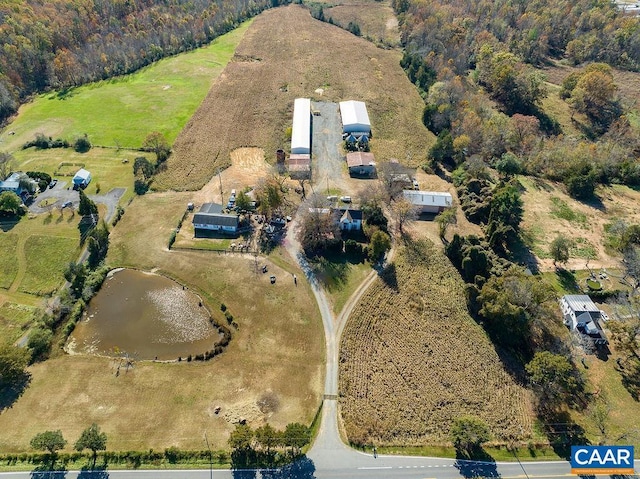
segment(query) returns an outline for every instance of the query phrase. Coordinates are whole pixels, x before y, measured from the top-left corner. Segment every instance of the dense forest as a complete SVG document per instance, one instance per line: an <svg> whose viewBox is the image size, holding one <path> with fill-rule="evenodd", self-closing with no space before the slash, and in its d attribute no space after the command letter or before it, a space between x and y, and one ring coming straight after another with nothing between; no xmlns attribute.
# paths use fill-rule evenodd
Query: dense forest
<svg viewBox="0 0 640 479"><path fill-rule="evenodd" d="M0 122L6 120L29 95L53 88L66 88L93 81L131 72L163 57L195 48L230 30L240 22L271 6L279 5L281 0L21 0L0 0L0 42L2 50L0 57Z"/></svg>
<svg viewBox="0 0 640 479"><path fill-rule="evenodd" d="M411 51L424 52L440 59L440 65L449 62L459 74L474 65L479 46L486 43L503 46L527 63L538 65L545 63L548 59L565 57L575 64L591 61L603 62L624 69L637 71L640 67L640 18L625 16L611 0L450 0L444 1L422 0L392 0L392 4L400 20L403 44Z"/></svg>

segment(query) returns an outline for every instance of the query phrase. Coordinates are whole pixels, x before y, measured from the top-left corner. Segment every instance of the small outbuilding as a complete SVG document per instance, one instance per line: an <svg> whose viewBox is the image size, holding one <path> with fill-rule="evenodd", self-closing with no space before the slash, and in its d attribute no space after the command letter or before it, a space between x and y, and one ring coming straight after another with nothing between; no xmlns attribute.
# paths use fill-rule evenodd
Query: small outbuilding
<svg viewBox="0 0 640 479"><path fill-rule="evenodd" d="M415 190L403 190L403 196L415 206L419 208L420 213L439 213L453 206L453 199L451 194L446 192L434 192Z"/></svg>
<svg viewBox="0 0 640 479"><path fill-rule="evenodd" d="M310 179L311 175L311 159L309 154L291 154L289 158L287 167L291 178L294 179Z"/></svg>
<svg viewBox="0 0 640 479"><path fill-rule="evenodd" d="M365 103L360 101L349 100L338 103L340 110L343 127L343 133L353 133L356 137L364 135L370 136L371 128L369 117Z"/></svg>
<svg viewBox="0 0 640 479"><path fill-rule="evenodd" d="M230 234L236 234L239 226L239 216L236 214L229 214L223 213L223 209L222 205L214 203L204 203L200 209L199 212L195 213L192 222L197 237L199 230L220 232Z"/></svg>
<svg viewBox="0 0 640 479"><path fill-rule="evenodd" d="M376 166L374 156L372 153L366 152L351 152L346 154L346 160L350 176L366 176L370 177L375 175L376 171Z"/></svg>
<svg viewBox="0 0 640 479"><path fill-rule="evenodd" d="M74 175L73 180L72 180L74 188L86 188L89 184L91 180L91 176L90 172L82 168Z"/></svg>

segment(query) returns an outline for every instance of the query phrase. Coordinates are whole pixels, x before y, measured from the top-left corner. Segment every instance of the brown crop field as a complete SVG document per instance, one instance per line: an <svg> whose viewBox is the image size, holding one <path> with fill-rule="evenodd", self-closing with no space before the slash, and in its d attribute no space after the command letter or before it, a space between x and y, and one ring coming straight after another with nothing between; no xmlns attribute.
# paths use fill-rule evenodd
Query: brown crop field
<svg viewBox="0 0 640 479"><path fill-rule="evenodd" d="M291 123L293 100L298 97L309 97L315 100L341 101L347 99L363 100L367 103L373 131L372 152L381 160L393 157L404 161L410 158L413 163L421 163L433 137L421 123L423 104L417 91L399 65L400 51L385 50L336 26L313 19L308 10L296 4L267 11L256 18L237 49L234 57L217 80L198 110L175 141L172 156L168 161L166 171L157 176L153 186L159 189L197 190L210 180L217 170L230 165L230 152L241 147L262 147L268 163L274 163L276 148L290 148L285 132Z"/></svg>
<svg viewBox="0 0 640 479"><path fill-rule="evenodd" d="M340 404L346 431L351 440L379 445L431 445L448 443L449 427L458 416L473 414L481 418L490 426L495 440L500 441L508 437L531 438L534 417L530 393L505 370L492 344L480 326L469 316L466 307L462 280L443 253L427 239L401 246L395 257L395 271L387 272L385 281L378 279L360 301L344 331L340 355Z"/></svg>

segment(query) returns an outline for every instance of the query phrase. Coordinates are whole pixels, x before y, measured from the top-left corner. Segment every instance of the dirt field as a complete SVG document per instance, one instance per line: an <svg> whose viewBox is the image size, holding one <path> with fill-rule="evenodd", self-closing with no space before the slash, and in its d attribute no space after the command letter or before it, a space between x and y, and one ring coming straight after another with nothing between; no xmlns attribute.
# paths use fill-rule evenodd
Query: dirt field
<svg viewBox="0 0 640 479"><path fill-rule="evenodd" d="M417 164L422 162L433 137L421 123L422 101L399 65L400 52L380 49L373 44L338 27L315 20L304 7L293 5L266 11L254 20L237 50L234 59L217 80L199 109L176 140L167 171L157 176L154 186L160 189L197 190L207 183L219 168L230 165L230 152L241 147L257 147L264 150L267 163L274 164L276 148L290 148L285 132L291 124L293 99L304 96L317 100L341 101L347 99L358 99L367 103L373 131L372 152L380 159L397 158Z"/></svg>
<svg viewBox="0 0 640 479"><path fill-rule="evenodd" d="M311 290L301 282L295 287L291 275L303 276L290 259L276 251L277 263L261 259L277 277L276 285L270 285L268 275L255 273L254 258L249 255L219 255L215 252L168 251L166 246L171 231L176 225L191 195L187 193L157 193L138 198L126 208L125 215L112 233L108 261L110 265L134 267L163 273L189 286L203 297L213 314L221 320L220 303L225 303L239 326L226 353L206 363L172 364L138 363L132 372L116 377L112 360L84 356L62 357L33 366L33 382L20 400L0 415L0 431L12 431L3 437L0 452L29 450L28 441L38 431L60 428L67 439L74 442L82 429L95 420L109 436L109 450L161 448L174 445L188 449L204 449L203 435L206 430L212 448L226 448L226 440L235 423L244 416L254 427L267 420L278 429L293 421L310 423L320 402L323 380L324 340L321 320ZM264 397L274 398L266 402L276 405L261 412L258 401ZM222 407L219 417L212 412L217 405Z"/></svg>
<svg viewBox="0 0 640 479"><path fill-rule="evenodd" d="M465 414L473 414L485 419L498 441L509 435L529 438L532 434L533 413L529 393L504 370L499 358L481 327L470 318L466 309L462 281L445 256L428 240L401 248L396 254L395 272L386 283L377 279L356 307L343 335L340 358L340 402L347 433L351 439L359 438L378 445L418 445L447 443L450 424L456 418Z"/></svg>

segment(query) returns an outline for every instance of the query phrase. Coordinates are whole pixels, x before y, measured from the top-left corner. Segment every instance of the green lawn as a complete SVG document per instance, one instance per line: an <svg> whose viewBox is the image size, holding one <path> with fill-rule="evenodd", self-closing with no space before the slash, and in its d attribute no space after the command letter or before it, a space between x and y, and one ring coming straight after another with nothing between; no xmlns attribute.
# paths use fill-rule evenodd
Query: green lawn
<svg viewBox="0 0 640 479"><path fill-rule="evenodd" d="M22 336L32 320L36 311L35 307L9 302L5 302L0 308L0 331L2 331L2 337L4 340L12 343L16 341Z"/></svg>
<svg viewBox="0 0 640 479"><path fill-rule="evenodd" d="M237 45L252 21L248 21L233 31L218 38L208 46L157 62L133 74L86 85L66 91L41 95L31 102L21 107L18 117L7 129L14 132L12 136L4 138L4 148L10 151L17 151L25 142L33 139L38 132L54 138L65 138L72 142L78 137L86 133L93 144L107 146L140 147L145 137L152 131L160 131L172 143L203 99L216 78L231 58Z"/></svg>
<svg viewBox="0 0 640 479"><path fill-rule="evenodd" d="M67 182L67 187L71 185L72 176L81 166L90 171L93 179L85 191L90 195L96 194L96 187L100 186L100 194L105 194L113 188L124 186L127 190L120 203L125 205L128 200L134 196L133 185L134 181L133 170L133 164L136 157L145 156L151 160L155 161L154 155L150 154L127 150L119 150L104 148L92 148L89 152L82 154L69 149L37 150L31 148L19 151L13 154L22 170L43 171L58 179ZM75 166L65 166L61 163L70 163Z"/></svg>
<svg viewBox="0 0 640 479"><path fill-rule="evenodd" d="M75 260L79 251L79 242L77 238L34 235L28 238L25 245L25 251L28 267L18 290L24 292L39 295L49 295L64 281L62 274L68 263Z"/></svg>
<svg viewBox="0 0 640 479"><path fill-rule="evenodd" d="M0 288L8 289L13 282L18 271L18 264L16 258L17 245L18 235L11 233L0 232Z"/></svg>

